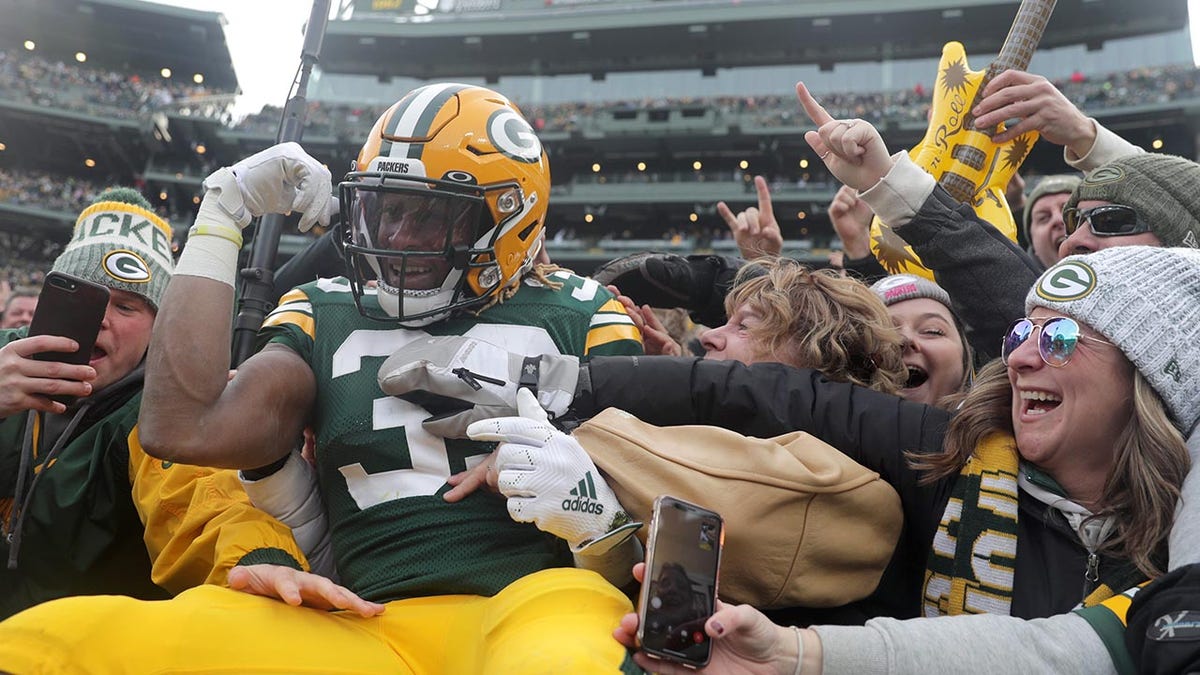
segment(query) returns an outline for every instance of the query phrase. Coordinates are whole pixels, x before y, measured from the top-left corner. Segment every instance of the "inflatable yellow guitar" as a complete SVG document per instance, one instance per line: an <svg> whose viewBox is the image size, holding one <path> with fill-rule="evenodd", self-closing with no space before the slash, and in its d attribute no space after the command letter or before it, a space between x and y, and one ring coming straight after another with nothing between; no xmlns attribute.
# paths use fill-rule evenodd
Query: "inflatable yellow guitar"
<svg viewBox="0 0 1200 675"><path fill-rule="evenodd" d="M944 45L934 92L930 123L924 139L908 153L913 161L932 175L953 197L972 206L976 214L1016 241L1016 226L1004 196L1006 187L1037 139L1037 131L1029 132L1002 144L996 144L991 137L1001 129L974 129L972 111L983 90L993 77L1008 69L1026 69L1054 8L1056 0L1023 0L1000 53L985 71L970 71L962 43L951 42ZM878 260L889 273L915 273L932 279L933 275L899 236L875 217L871 227L871 247Z"/></svg>

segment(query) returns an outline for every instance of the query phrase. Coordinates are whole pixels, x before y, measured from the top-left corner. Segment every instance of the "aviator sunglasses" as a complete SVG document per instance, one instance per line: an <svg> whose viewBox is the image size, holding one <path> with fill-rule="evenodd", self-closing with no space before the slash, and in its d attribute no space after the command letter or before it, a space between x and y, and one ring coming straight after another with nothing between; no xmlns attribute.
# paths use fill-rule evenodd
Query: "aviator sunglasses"
<svg viewBox="0 0 1200 675"><path fill-rule="evenodd" d="M1028 318L1023 318L1016 321L1010 326L1003 340L1001 356L1003 362L1007 367L1010 355L1030 338L1036 329L1041 331L1038 341L1038 351L1044 363L1052 367L1063 367L1069 362L1074 353L1079 340L1084 339L1104 344L1113 345L1109 341L1081 334L1080 326L1072 319L1067 317L1054 317L1045 320L1041 325Z"/></svg>
<svg viewBox="0 0 1200 675"><path fill-rule="evenodd" d="M1073 207L1063 208L1063 218L1067 235L1072 235L1084 222L1089 225L1093 234L1099 237L1108 237L1127 236L1144 233L1151 231L1149 225L1143 221L1132 207L1116 204L1106 204L1083 210Z"/></svg>

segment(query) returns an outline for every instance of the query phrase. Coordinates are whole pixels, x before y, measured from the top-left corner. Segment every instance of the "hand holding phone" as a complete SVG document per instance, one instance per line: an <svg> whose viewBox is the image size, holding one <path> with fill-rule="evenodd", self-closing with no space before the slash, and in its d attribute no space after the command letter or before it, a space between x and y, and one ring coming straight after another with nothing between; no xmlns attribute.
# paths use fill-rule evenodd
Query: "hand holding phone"
<svg viewBox="0 0 1200 675"><path fill-rule="evenodd" d="M724 537L724 524L720 514L705 508L664 494L655 500L647 550L645 576L642 587L638 611L638 640L642 651L657 657L698 668L707 664L711 656L711 640L705 631L705 624L715 611L719 565Z"/></svg>
<svg viewBox="0 0 1200 675"><path fill-rule="evenodd" d="M88 365L107 309L110 293L107 287L62 272L52 271L46 276L29 328L28 337L52 336L72 339L78 346L78 350L70 351L52 348L27 355L32 359L81 366ZM49 398L60 403L68 403L74 396L56 395ZM67 376L57 379L71 379Z"/></svg>

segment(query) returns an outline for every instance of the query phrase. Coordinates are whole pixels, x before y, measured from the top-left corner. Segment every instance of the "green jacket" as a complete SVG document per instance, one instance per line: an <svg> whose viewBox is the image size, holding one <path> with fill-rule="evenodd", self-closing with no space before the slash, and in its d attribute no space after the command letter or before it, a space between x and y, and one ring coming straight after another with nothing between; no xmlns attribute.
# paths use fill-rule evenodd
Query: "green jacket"
<svg viewBox="0 0 1200 675"><path fill-rule="evenodd" d="M228 569L237 564L271 562L301 568L305 561L286 526L252 507L233 471L177 465L151 458L143 452L136 434L143 379L139 368L122 380L73 405L64 416L34 415L33 438L25 441L29 412L0 419L0 522L10 536L20 523L15 570L8 565L14 543L0 536L0 619L53 598L85 594L118 594L157 600L201 583L223 583ZM70 419L80 416L74 430L48 463L47 456ZM15 498L22 451L27 445L30 451L20 503ZM24 336L26 330L0 331L0 346ZM47 421L54 437L44 438Z"/></svg>

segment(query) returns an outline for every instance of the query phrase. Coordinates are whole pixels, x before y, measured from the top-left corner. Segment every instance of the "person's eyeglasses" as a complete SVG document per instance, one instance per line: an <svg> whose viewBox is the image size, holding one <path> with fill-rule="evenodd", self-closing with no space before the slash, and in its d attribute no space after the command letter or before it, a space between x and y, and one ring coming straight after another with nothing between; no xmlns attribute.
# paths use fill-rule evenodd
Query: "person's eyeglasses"
<svg viewBox="0 0 1200 675"><path fill-rule="evenodd" d="M1035 330L1040 330L1041 334L1038 340L1038 350L1043 362L1052 367L1063 367L1069 362L1080 339L1085 339L1104 344L1113 345L1110 341L1081 334L1080 326L1070 317L1053 317L1038 325L1028 318L1019 319L1010 326L1003 340L1001 356L1003 364L1007 366L1011 355L1015 351L1031 337Z"/></svg>
<svg viewBox="0 0 1200 675"><path fill-rule="evenodd" d="M1069 236L1086 222L1095 236L1102 237L1128 236L1151 231L1149 225L1143 221L1132 207L1116 204L1107 204L1083 210L1074 207L1064 208L1063 217L1066 232Z"/></svg>

